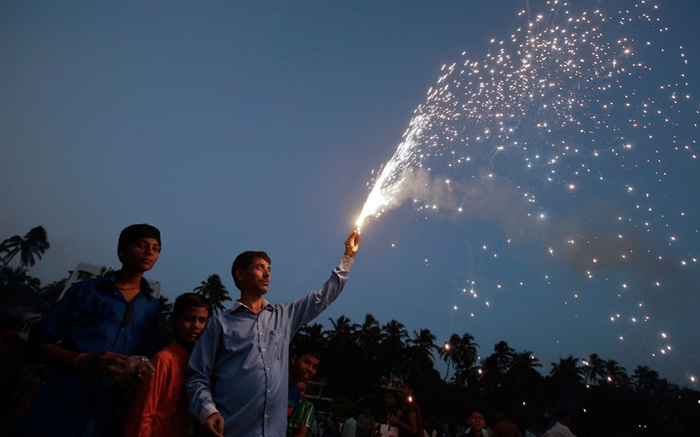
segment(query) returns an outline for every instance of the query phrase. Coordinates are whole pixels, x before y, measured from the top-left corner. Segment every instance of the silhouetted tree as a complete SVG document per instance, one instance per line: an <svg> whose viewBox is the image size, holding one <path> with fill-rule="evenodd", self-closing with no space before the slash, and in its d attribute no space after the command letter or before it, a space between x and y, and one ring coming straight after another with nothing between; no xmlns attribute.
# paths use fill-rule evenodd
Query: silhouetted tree
<svg viewBox="0 0 700 437"><path fill-rule="evenodd" d="M228 293L228 291L222 283L221 279L218 274L213 274L208 277L206 281L202 281L199 286L195 287L193 290L194 292L202 295L208 299L212 305L213 310L215 314L226 309L224 302L230 301L232 300Z"/></svg>
<svg viewBox="0 0 700 437"><path fill-rule="evenodd" d="M16 235L4 240L0 245L0 253L4 254L0 262L2 262L2 267L6 267L13 258L19 253L20 255L20 266L30 268L34 266L37 258L41 259L43 255L50 246L45 229L41 225L33 228L23 237Z"/></svg>
<svg viewBox="0 0 700 437"><path fill-rule="evenodd" d="M450 366L454 366L455 372L453 379L459 375L458 379L465 382L470 369L476 362L478 358L477 351L478 345L471 334L465 333L461 337L457 334L452 334L447 342L439 352L440 357L448 364L444 380L446 380L449 373Z"/></svg>
<svg viewBox="0 0 700 437"><path fill-rule="evenodd" d="M593 385L597 385L606 375L605 362L598 354L594 353L589 356L589 358L584 361L583 370L583 374L586 380Z"/></svg>

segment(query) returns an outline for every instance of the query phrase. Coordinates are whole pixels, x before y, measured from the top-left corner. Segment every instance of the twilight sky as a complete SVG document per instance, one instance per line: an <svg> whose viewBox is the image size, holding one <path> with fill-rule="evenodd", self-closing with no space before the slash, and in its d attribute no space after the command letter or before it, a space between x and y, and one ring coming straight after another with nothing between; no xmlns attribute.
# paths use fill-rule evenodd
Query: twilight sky
<svg viewBox="0 0 700 437"><path fill-rule="evenodd" d="M616 2L627 5L604 14L636 18L630 21L592 21L563 32L556 25L568 7L549 12L543 1L493 0L488 2L450 1L319 2L0 2L0 240L43 224L52 247L31 272L45 283L64 277L80 261L117 267L116 242L119 231L128 224L146 222L161 228L164 252L151 274L171 300L217 272L234 298L238 294L228 273L234 256L244 250L267 250L274 262L269 301L289 301L321 285L334 265L369 193L368 183L395 152L416 113L431 123L415 136L404 164L413 170L400 187L406 201L364 226L361 248L345 292L317 321L344 315L359 324L369 312L383 324L395 318L410 331L429 327L441 343L452 333L472 333L485 357L501 339L517 350L531 350L542 361L544 374L559 357L598 355L619 361L631 373L637 365L648 365L672 381L697 388L691 377L700 375L697 311L700 298L697 137L700 42L699 5L695 0ZM518 50L529 21L540 31L538 42ZM504 70L522 72L527 50L543 55L515 79ZM595 16L591 1L580 1L571 17ZM577 53L553 47L578 31ZM654 12L647 25L637 23L646 11ZM486 72L486 64L506 69Z"/></svg>

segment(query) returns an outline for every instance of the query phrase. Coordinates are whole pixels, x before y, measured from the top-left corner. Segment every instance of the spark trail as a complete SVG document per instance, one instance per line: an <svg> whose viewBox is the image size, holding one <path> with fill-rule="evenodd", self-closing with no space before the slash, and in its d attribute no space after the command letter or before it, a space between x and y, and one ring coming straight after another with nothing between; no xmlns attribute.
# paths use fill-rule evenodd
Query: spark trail
<svg viewBox="0 0 700 437"><path fill-rule="evenodd" d="M479 60L466 59L442 67L437 83L427 91L426 101L417 107L394 156L380 169L356 223L358 227L409 201L417 211L433 217L461 217L497 223L510 244L537 242L548 255L568 265L590 284L604 280L617 296L628 301L626 314L609 308L611 322L644 323L677 310L698 288L697 240L700 233L693 212L700 200L694 191L683 188L698 184L697 168L698 102L687 75L689 60L684 47L661 20L656 2L641 1L609 4L596 2L594 9L559 1L549 1L545 12L531 17L528 9L518 12L524 23L506 38L491 40L486 56ZM663 332L653 354L666 354L672 350Z"/></svg>

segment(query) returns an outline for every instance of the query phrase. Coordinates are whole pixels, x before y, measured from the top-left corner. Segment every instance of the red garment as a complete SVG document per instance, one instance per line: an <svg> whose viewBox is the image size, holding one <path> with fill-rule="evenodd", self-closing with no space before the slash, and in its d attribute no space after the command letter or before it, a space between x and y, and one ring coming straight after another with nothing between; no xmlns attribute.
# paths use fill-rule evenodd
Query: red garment
<svg viewBox="0 0 700 437"><path fill-rule="evenodd" d="M185 374L190 353L174 341L155 355L152 361L155 368L155 375L151 377L145 377L138 386L134 394L126 422L125 435L129 437L136 436L140 437L153 436L189 437L193 435L193 430L188 414L188 406L185 393Z"/></svg>
<svg viewBox="0 0 700 437"><path fill-rule="evenodd" d="M399 426L399 437L424 437L423 428L423 423L421 411L419 407L415 401L407 401L402 409L401 419L400 420L405 423L410 425L410 413L414 412L416 417L417 433L411 433Z"/></svg>
<svg viewBox="0 0 700 437"><path fill-rule="evenodd" d="M493 425L493 437L523 437L518 427L512 422L508 420L502 420Z"/></svg>

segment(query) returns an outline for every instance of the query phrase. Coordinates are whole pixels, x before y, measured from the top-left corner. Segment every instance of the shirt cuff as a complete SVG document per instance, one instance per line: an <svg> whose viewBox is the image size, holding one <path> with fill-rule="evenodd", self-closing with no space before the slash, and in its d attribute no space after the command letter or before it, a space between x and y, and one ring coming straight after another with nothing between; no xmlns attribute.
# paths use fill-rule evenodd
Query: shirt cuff
<svg viewBox="0 0 700 437"><path fill-rule="evenodd" d="M354 261L354 259L349 257L350 256L343 255L340 261L339 266L340 269L349 272L351 269L353 265Z"/></svg>
<svg viewBox="0 0 700 437"><path fill-rule="evenodd" d="M213 414L218 412L214 404L208 403L203 406L199 416L200 424L204 424L209 417Z"/></svg>

